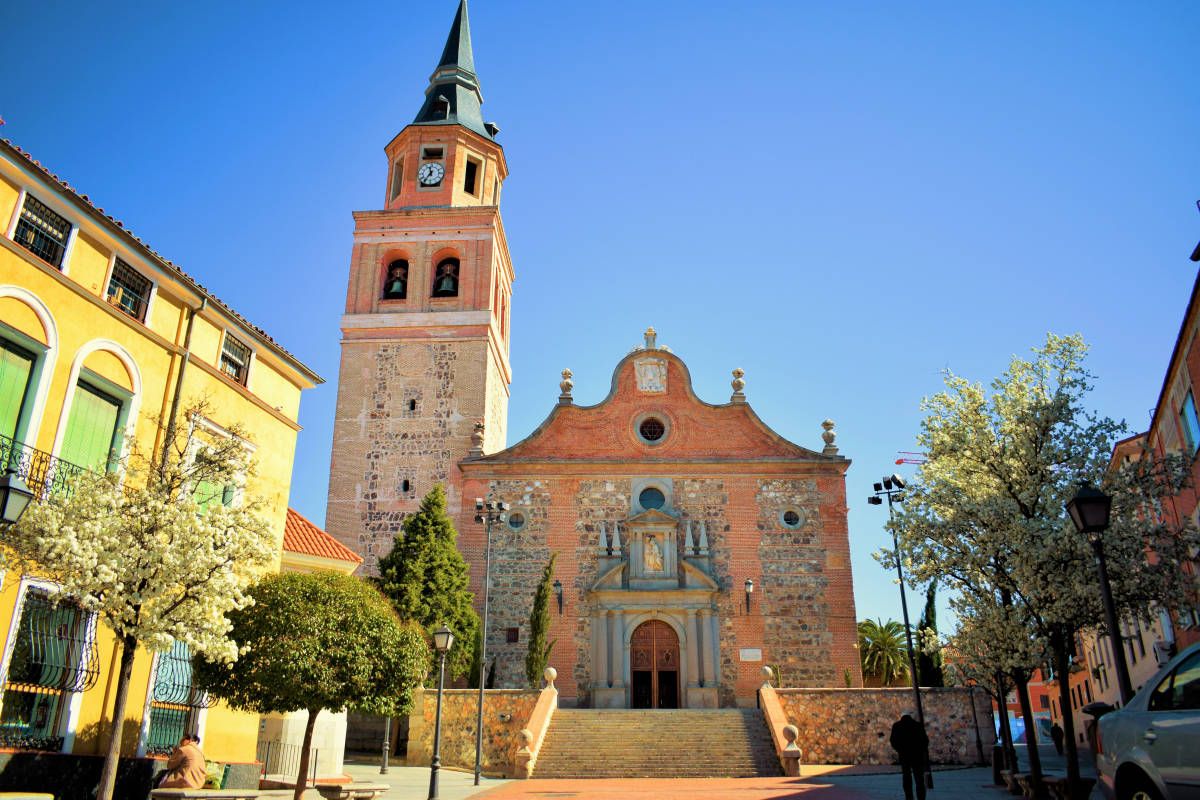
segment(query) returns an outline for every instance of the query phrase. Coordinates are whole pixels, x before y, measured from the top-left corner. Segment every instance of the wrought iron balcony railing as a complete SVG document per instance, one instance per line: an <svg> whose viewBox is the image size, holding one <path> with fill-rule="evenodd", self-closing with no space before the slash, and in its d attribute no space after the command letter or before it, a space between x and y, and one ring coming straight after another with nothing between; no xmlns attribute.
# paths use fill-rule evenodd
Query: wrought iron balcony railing
<svg viewBox="0 0 1200 800"><path fill-rule="evenodd" d="M70 493L72 479L87 470L83 467L54 457L49 453L34 448L8 437L0 435L0 474L12 469L34 493L36 499L43 501L52 496L63 496Z"/></svg>

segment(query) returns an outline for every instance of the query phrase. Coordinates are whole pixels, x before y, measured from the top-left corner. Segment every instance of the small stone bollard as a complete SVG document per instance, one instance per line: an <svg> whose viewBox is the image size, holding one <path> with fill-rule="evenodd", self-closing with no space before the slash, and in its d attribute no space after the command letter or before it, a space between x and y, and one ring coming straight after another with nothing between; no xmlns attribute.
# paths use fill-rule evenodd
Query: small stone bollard
<svg viewBox="0 0 1200 800"><path fill-rule="evenodd" d="M555 668L551 667L546 667L543 674L546 682L546 688L554 688L554 682L557 677L557 672Z"/></svg>
<svg viewBox="0 0 1200 800"><path fill-rule="evenodd" d="M761 671L764 679L764 684L769 686L774 678L774 670L769 666L763 666Z"/></svg>
<svg viewBox="0 0 1200 800"><path fill-rule="evenodd" d="M515 756L515 762L514 779L530 779L532 769L531 767L532 753L530 746L533 740L533 733L527 729L523 729L517 734L521 744Z"/></svg>
<svg viewBox="0 0 1200 800"><path fill-rule="evenodd" d="M788 742L780 756L785 776L790 777L799 777L802 752L796 742L799 731L795 725L789 724L783 727L783 736Z"/></svg>

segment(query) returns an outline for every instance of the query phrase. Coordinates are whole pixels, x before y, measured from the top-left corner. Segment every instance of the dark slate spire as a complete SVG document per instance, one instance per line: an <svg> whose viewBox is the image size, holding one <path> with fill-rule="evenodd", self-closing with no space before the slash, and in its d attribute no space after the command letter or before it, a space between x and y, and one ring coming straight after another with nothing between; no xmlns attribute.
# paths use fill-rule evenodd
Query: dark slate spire
<svg viewBox="0 0 1200 800"><path fill-rule="evenodd" d="M457 123L489 139L493 138L483 120L481 112L482 97L474 66L467 6L467 0L461 0L437 68L431 77L425 100L413 124L438 124Z"/></svg>

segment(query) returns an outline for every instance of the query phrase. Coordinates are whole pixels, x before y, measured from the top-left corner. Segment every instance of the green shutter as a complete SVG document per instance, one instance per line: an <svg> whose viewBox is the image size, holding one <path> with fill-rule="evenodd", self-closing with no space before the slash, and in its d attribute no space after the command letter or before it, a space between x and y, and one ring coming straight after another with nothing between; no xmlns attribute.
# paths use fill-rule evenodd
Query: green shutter
<svg viewBox="0 0 1200 800"><path fill-rule="evenodd" d="M112 459L121 407L121 402L79 381L74 397L63 443L58 456L64 460L94 470L107 470Z"/></svg>
<svg viewBox="0 0 1200 800"><path fill-rule="evenodd" d="M202 480L197 483L194 493L194 497L198 510L201 514L205 513L210 506L214 504L228 506L232 505L236 488L231 485L222 486L210 481Z"/></svg>
<svg viewBox="0 0 1200 800"><path fill-rule="evenodd" d="M0 435L15 439L17 429L27 394L35 358L32 354L4 340L0 340Z"/></svg>

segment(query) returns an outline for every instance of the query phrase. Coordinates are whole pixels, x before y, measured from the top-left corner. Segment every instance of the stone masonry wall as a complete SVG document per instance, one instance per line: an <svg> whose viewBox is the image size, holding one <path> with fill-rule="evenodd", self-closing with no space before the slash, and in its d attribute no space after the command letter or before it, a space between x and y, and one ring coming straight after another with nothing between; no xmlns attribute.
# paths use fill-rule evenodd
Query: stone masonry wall
<svg viewBox="0 0 1200 800"><path fill-rule="evenodd" d="M532 690L487 690L484 699L483 771L490 775L512 776L515 763L514 755L520 746L518 734L528 721L540 693ZM442 765L469 769L474 767L478 694L476 690L446 690L443 694L440 756ZM407 760L408 766L428 766L432 757L437 691L426 689L414 698L414 709L411 715ZM501 719L501 714L509 716L507 722Z"/></svg>
<svg viewBox="0 0 1200 800"><path fill-rule="evenodd" d="M780 673L780 683L790 686L837 686L843 677L834 673L834 666L829 656L832 638L827 621L830 609L824 572L826 555L822 540L822 503L815 479L770 479L759 481L755 500L758 511L759 555L762 564L760 608L763 619L763 647ZM784 526L782 516L789 510L795 511L802 519L798 529Z"/></svg>
<svg viewBox="0 0 1200 800"><path fill-rule="evenodd" d="M510 504L510 515L518 512L525 517L525 525L515 531L503 522L494 525L492 531L492 587L489 613L488 660L496 663L494 687L498 689L526 688L525 661L528 648L529 622L535 590L552 551L548 543L550 524L548 513L551 503L551 489L543 480L497 480L489 483L490 496ZM518 641L507 642L507 630L517 628ZM571 553L559 553L559 562L571 557ZM556 648L569 646L563 642L554 644Z"/></svg>
<svg viewBox="0 0 1200 800"><path fill-rule="evenodd" d="M812 764L894 764L897 760L888 740L891 726L904 711L914 708L911 688L882 689L778 689L777 693L789 722L799 729L797 744L802 750L802 762ZM973 692L974 716L971 709L972 693L966 689L922 689L922 699L930 745L930 759L935 764L975 764L982 759L976 745L976 722L983 747L982 760L989 757L994 735L991 705L985 692Z"/></svg>

